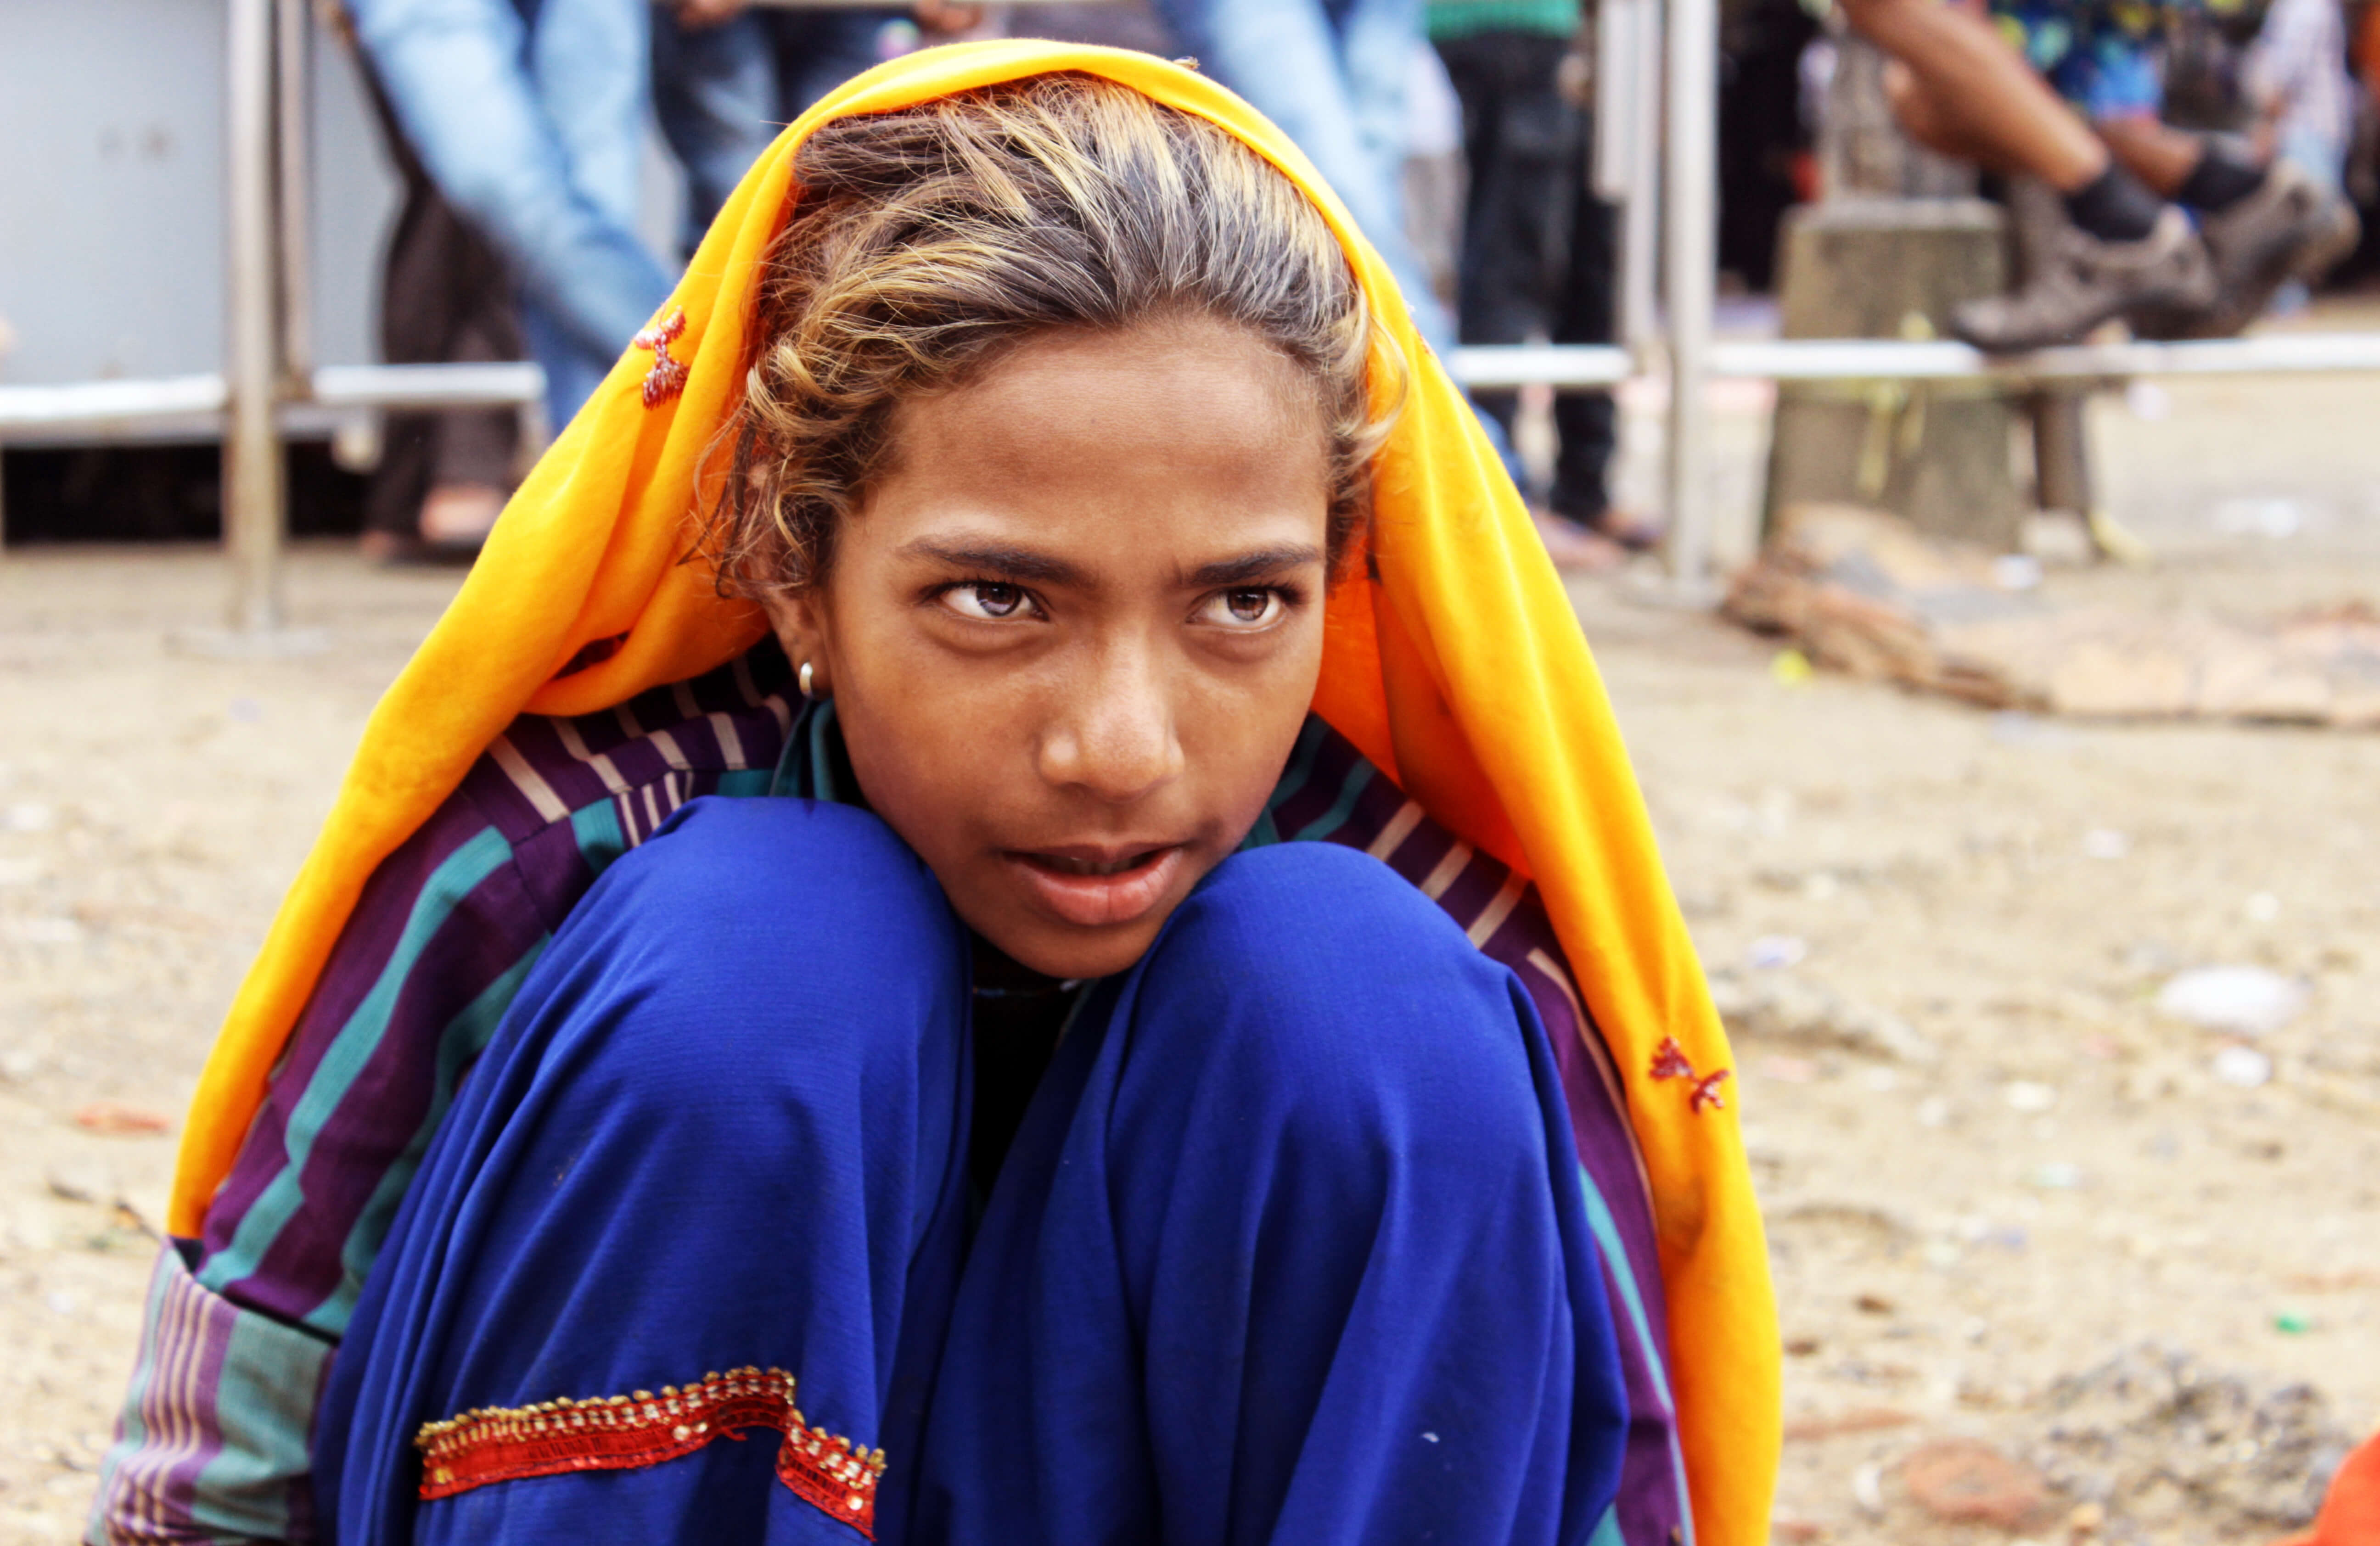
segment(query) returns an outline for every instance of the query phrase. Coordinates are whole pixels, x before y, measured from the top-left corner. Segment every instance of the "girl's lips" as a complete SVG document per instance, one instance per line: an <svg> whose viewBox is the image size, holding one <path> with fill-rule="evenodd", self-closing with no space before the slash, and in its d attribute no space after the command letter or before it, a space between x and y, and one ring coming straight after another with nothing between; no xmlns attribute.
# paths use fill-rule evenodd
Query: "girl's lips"
<svg viewBox="0 0 2380 1546"><path fill-rule="evenodd" d="M1060 868L1032 853L1010 852L1003 856L1041 906L1064 922L1080 927L1101 927L1128 924L1145 915L1169 893L1184 862L1184 848L1174 845L1153 851L1131 867L1111 875L1086 874Z"/></svg>

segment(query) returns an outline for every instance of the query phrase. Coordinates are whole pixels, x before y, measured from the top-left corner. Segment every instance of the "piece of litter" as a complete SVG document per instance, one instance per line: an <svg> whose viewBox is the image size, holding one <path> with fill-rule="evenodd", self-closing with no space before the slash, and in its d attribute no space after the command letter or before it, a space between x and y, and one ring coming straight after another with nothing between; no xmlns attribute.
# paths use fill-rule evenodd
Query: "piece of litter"
<svg viewBox="0 0 2380 1546"><path fill-rule="evenodd" d="M2213 523L2218 530L2230 535L2253 536L2281 540L2294 536L2306 525L2307 507L2300 501L2283 497L2229 499L2216 503L2212 513Z"/></svg>
<svg viewBox="0 0 2380 1546"><path fill-rule="evenodd" d="M2257 1036L2280 1029L2302 1012L2308 997L2303 984L2264 968L2249 966L2214 966L2185 971L2167 981L2155 1000L2160 1014L2208 1029Z"/></svg>
<svg viewBox="0 0 2380 1546"><path fill-rule="evenodd" d="M1439 1437L1436 1432L1425 1431L1421 1435L1422 1439L1426 1442L1433 1443L1440 1443Z"/></svg>
<svg viewBox="0 0 2380 1546"><path fill-rule="evenodd" d="M162 1134L172 1130L172 1119L164 1114L146 1108L119 1102L103 1100L91 1103L78 1109L72 1116L76 1124L91 1131L113 1134Z"/></svg>
<svg viewBox="0 0 2380 1546"><path fill-rule="evenodd" d="M2269 891L2259 891L2248 897L2243 905L2244 915L2252 923L2268 924L2277 921L2282 910L2282 904L2278 897Z"/></svg>
<svg viewBox="0 0 2380 1546"><path fill-rule="evenodd" d="M1854 1500L1864 1511L1873 1516L1881 1516L1885 1510L1881 1483L1883 1469L1881 1463L1871 1462L1858 1467L1852 1474L1851 1485Z"/></svg>
<svg viewBox="0 0 2380 1546"><path fill-rule="evenodd" d="M45 1303L54 1313L63 1316L71 1316L76 1312L78 1302L72 1295L63 1292L52 1292L45 1296Z"/></svg>
<svg viewBox="0 0 2380 1546"><path fill-rule="evenodd" d="M2013 1081L2004 1087L2003 1099L2011 1109L2024 1114L2040 1114L2052 1110L2058 1104L2058 1093L2055 1086L2028 1081Z"/></svg>
<svg viewBox="0 0 2380 1546"><path fill-rule="evenodd" d="M2082 1184L2082 1172L2078 1166L2065 1162L2046 1162L2034 1167L2027 1178L2031 1185L2045 1190L2075 1190Z"/></svg>
<svg viewBox="0 0 2380 1546"><path fill-rule="evenodd" d="M2043 583L2044 572L2040 560L2028 554L2002 554L1992 561L1992 581L2001 591L2024 592L2037 587Z"/></svg>
<svg viewBox="0 0 2380 1546"><path fill-rule="evenodd" d="M1801 649L1790 647L1778 652L1770 660L1770 675L1779 685L1791 688L1805 685L1814 675L1814 667L1808 657Z"/></svg>
<svg viewBox="0 0 2380 1546"><path fill-rule="evenodd" d="M1934 1517L1946 1522L1980 1522L2012 1531L2031 1521L2051 1503L2046 1481L2034 1467L2010 1459L1989 1445L1973 1439L1953 1438L1934 1441L1920 1447L1902 1462L1902 1478L1913 1499Z"/></svg>
<svg viewBox="0 0 2380 1546"><path fill-rule="evenodd" d="M35 917L0 921L0 936L13 943L40 946L60 946L76 944L83 938L83 927L73 919Z"/></svg>
<svg viewBox="0 0 2380 1546"><path fill-rule="evenodd" d="M2085 833L2082 842L2082 850L2085 856L2097 860L2118 860L2127 856L2130 849L2129 838L2122 831L2110 828L2095 828Z"/></svg>
<svg viewBox="0 0 2380 1546"><path fill-rule="evenodd" d="M2284 1310L2274 1317L2274 1325L2276 1330L2285 1335L2298 1335L2307 1334L2314 1328L2312 1317L2301 1311Z"/></svg>
<svg viewBox="0 0 2380 1546"><path fill-rule="evenodd" d="M1749 953L1749 963L1756 970L1781 970L1798 965L1807 957L1808 948L1805 941L1798 936L1777 935L1760 936L1753 941Z"/></svg>
<svg viewBox="0 0 2380 1546"><path fill-rule="evenodd" d="M2258 1088L2270 1081L2274 1067L2269 1057L2256 1048L2235 1045L2223 1049L2216 1055L2212 1064L2214 1075L2223 1082L2243 1089Z"/></svg>
<svg viewBox="0 0 2380 1546"><path fill-rule="evenodd" d="M48 805L32 803L18 803L7 806L5 815L5 826L9 831L26 832L44 830L54 824L55 815Z"/></svg>

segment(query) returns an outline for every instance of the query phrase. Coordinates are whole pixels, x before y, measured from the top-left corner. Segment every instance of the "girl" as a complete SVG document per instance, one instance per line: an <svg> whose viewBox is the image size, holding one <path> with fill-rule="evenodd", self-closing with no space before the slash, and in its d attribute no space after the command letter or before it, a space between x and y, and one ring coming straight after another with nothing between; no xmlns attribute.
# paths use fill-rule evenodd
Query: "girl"
<svg viewBox="0 0 2380 1546"><path fill-rule="evenodd" d="M1133 54L1009 42L936 51L861 77L796 123L722 213L675 298L526 485L456 603L384 706L202 1083L126 1427L102 1487L99 1530L299 1536L318 1508L339 1540L1752 1540L1764 1534L1776 1433L1774 1326L1718 1033L1572 614L1454 388L1415 344L1378 262L1278 133L1194 73Z"/></svg>

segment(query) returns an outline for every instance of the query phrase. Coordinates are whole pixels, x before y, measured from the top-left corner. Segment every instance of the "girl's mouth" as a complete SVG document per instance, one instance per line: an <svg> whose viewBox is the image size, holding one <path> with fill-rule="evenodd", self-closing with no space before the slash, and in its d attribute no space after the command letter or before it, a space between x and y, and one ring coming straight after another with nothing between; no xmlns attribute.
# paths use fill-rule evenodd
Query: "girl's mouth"
<svg viewBox="0 0 2380 1546"><path fill-rule="evenodd" d="M1007 852L1003 856L1026 888L1045 911L1077 927L1102 927L1129 924L1144 916L1171 892L1185 855L1179 843L1153 847L1102 852L1087 849Z"/></svg>

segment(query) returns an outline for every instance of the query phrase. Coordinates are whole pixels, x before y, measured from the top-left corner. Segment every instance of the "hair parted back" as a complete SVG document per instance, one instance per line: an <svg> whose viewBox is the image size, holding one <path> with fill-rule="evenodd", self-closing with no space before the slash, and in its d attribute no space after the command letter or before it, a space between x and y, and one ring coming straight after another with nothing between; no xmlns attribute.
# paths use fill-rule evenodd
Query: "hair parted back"
<svg viewBox="0 0 2380 1546"><path fill-rule="evenodd" d="M1330 449L1329 550L1334 564L1369 512L1369 464L1394 415L1373 413L1366 371L1374 354L1396 361L1340 246L1318 210L1288 177L1225 130L1121 85L1080 74L1054 74L963 93L890 114L848 116L819 127L795 152L793 206L766 261L744 395L725 431L733 463L709 514L706 543L722 587L747 594L803 588L822 580L832 562L836 531L893 455L893 413L902 400L961 385L1017 343L1054 329L1123 329L1172 317L1204 316L1244 328L1288 357L1313 384Z"/></svg>

